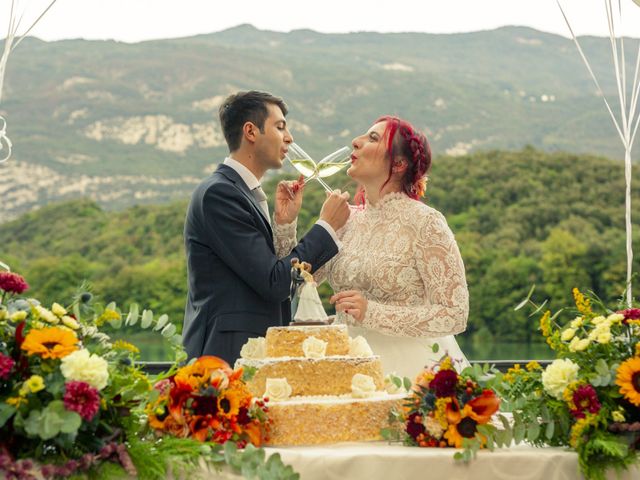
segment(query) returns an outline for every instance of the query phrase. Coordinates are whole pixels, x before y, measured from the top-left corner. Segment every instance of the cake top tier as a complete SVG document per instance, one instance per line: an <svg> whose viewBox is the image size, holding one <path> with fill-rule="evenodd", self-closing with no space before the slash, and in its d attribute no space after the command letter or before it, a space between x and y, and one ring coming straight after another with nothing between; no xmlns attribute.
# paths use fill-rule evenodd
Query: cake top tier
<svg viewBox="0 0 640 480"><path fill-rule="evenodd" d="M348 331L346 325L304 325L305 326L270 327L267 331L265 339L267 357L304 357L303 343L311 337L326 343L326 356L341 355L349 355L349 349L350 345Z"/></svg>

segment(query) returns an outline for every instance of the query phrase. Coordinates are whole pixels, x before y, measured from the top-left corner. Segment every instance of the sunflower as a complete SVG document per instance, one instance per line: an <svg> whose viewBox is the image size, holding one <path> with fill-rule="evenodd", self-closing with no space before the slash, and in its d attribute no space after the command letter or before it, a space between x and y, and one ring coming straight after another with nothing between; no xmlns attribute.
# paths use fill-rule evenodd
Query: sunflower
<svg viewBox="0 0 640 480"><path fill-rule="evenodd" d="M47 328L30 330L20 348L25 351L30 355L39 355L44 359L48 358L57 359L62 358L79 349L78 340L75 333L69 329L57 327L49 327Z"/></svg>
<svg viewBox="0 0 640 480"><path fill-rule="evenodd" d="M461 448L464 437L465 438L473 439L476 435L478 422L472 418L473 412L472 408L467 403L459 413L460 417L458 423L450 423L450 424L447 430L444 434L444 438L448 441L449 445L453 446L456 448ZM484 445L484 437L482 443Z"/></svg>
<svg viewBox="0 0 640 480"><path fill-rule="evenodd" d="M231 389L222 392L218 398L218 414L225 418L231 418L238 415L241 405L242 400L244 396L242 391Z"/></svg>
<svg viewBox="0 0 640 480"><path fill-rule="evenodd" d="M615 383L620 387L619 392L629 401L636 406L640 406L640 357L633 357L622 363L618 369Z"/></svg>

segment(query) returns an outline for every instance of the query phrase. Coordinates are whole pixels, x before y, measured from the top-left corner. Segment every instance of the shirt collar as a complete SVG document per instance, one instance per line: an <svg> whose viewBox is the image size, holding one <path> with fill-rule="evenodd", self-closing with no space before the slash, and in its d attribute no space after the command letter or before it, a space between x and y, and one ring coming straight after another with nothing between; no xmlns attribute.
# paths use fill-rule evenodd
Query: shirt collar
<svg viewBox="0 0 640 480"><path fill-rule="evenodd" d="M260 186L260 182L252 172L244 165L238 161L229 156L225 158L223 164L228 166L238 173L249 189L252 190Z"/></svg>

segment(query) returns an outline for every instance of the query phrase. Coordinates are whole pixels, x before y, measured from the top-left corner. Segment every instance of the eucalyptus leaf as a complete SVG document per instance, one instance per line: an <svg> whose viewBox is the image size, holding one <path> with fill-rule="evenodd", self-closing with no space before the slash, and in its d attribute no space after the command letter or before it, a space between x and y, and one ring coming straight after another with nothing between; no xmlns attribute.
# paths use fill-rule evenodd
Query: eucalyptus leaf
<svg viewBox="0 0 640 480"><path fill-rule="evenodd" d="M141 325L140 325L142 329L147 329L151 324L153 320L153 314L152 310L149 310L145 309L142 314Z"/></svg>
<svg viewBox="0 0 640 480"><path fill-rule="evenodd" d="M513 438L515 443L518 444L522 442L524 440L525 434L526 429L524 424L519 424L514 427L513 432Z"/></svg>
<svg viewBox="0 0 640 480"><path fill-rule="evenodd" d="M167 323L169 319L168 315L167 314L163 314L158 318L156 326L154 328L155 331L158 331L162 329Z"/></svg>
<svg viewBox="0 0 640 480"><path fill-rule="evenodd" d="M438 352L440 348L439 343L435 342L432 346L431 348L433 353L437 353Z"/></svg>
<svg viewBox="0 0 640 480"><path fill-rule="evenodd" d="M110 310L116 311L117 306L115 302L110 302L105 308L105 309Z"/></svg>
<svg viewBox="0 0 640 480"><path fill-rule="evenodd" d="M176 330L176 326L173 324L168 324L161 332L164 337L169 337L175 334Z"/></svg>
<svg viewBox="0 0 640 480"><path fill-rule="evenodd" d="M555 429L555 423L552 419L547 425L545 431L545 435L547 439L552 440Z"/></svg>
<svg viewBox="0 0 640 480"><path fill-rule="evenodd" d="M403 382L405 390L410 391L410 390L412 386L412 381L408 377L404 377L403 380Z"/></svg>
<svg viewBox="0 0 640 480"><path fill-rule="evenodd" d="M130 309L129 313L127 317L126 324L132 326L136 324L139 318L139 308L138 304L134 303L132 303L130 307Z"/></svg>
<svg viewBox="0 0 640 480"><path fill-rule="evenodd" d="M2 428L9 419L15 414L16 410L14 406L6 404L3 401L0 405L0 428Z"/></svg>
<svg viewBox="0 0 640 480"><path fill-rule="evenodd" d="M522 308L528 303L536 287L534 283L530 289L525 299L518 304L514 309L514 311L520 310Z"/></svg>
<svg viewBox="0 0 640 480"><path fill-rule="evenodd" d="M529 316L529 317L533 316L537 314L545 307L548 302L549 301L545 299L543 303L538 306Z"/></svg>
<svg viewBox="0 0 640 480"><path fill-rule="evenodd" d="M537 423L532 423L527 429L527 439L531 442L533 442L537 440L539 436L540 432L540 425L536 422Z"/></svg>

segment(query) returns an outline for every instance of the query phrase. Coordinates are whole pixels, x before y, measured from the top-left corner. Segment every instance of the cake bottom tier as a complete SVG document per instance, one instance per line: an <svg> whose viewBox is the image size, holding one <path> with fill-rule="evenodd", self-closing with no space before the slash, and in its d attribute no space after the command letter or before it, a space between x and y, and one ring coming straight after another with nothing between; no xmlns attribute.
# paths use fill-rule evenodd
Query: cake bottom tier
<svg viewBox="0 0 640 480"><path fill-rule="evenodd" d="M371 441L382 440L380 430L389 426L389 414L392 409L401 409L405 396L396 394L366 399L347 399L337 398L333 400L323 399L315 400L293 399L287 402L274 402L269 404L269 417L272 423L270 437L266 444L272 446L282 446L328 444L351 441Z"/></svg>

